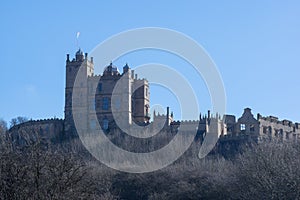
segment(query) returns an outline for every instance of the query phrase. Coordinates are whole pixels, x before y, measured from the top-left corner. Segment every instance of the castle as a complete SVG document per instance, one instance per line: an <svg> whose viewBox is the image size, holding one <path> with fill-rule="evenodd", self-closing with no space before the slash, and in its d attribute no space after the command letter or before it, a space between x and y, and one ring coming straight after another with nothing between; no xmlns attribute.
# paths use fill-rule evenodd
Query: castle
<svg viewBox="0 0 300 200"><path fill-rule="evenodd" d="M122 74L118 71L117 67L110 63L105 69L102 76L94 75L94 68L93 57L89 60L87 52L85 54L79 49L76 53L75 58L71 61L68 54L67 56L66 65L66 77L65 100L65 128L66 132L75 133L73 117L73 110L85 109L85 114L87 117L86 127L92 129L99 120L101 126L105 131L112 127L116 126L111 105L113 104L116 109L114 112L117 116L122 117L123 121L129 124L133 121L138 124L147 123L149 122L149 85L147 80L143 79L138 79L136 74L130 68L127 64L124 66ZM80 91L78 90L80 100L79 105L73 104L74 92L72 99L72 93L74 90L76 76L78 75L79 68L81 68L81 75L83 76L79 83ZM114 89L118 81L122 82L122 87L118 98L112 99ZM96 111L97 119L91 116L91 112L93 112Z"/></svg>
<svg viewBox="0 0 300 200"><path fill-rule="evenodd" d="M154 113L153 122L150 121L149 109L150 105L149 98L150 100L149 84L146 79L139 79L132 69L126 64L123 68L123 73L119 72L118 68L111 63L105 68L102 75L95 75L93 57L89 58L87 53L84 54L79 48L72 61L67 53L66 66L66 76L64 120L55 119L31 121L20 124L13 127L9 130L13 140L18 144L24 144L28 136L24 133L32 131L42 137L61 139L76 137L76 130L74 122L74 110L83 110L87 115L83 122L86 129L93 129L98 122L103 130L108 132L109 130L119 128L114 118L117 116L121 117L129 126L134 123L144 127L156 121L164 121L163 128L168 131L175 132L182 123L191 126L193 130L197 130L198 137L203 137L212 132L217 132L220 143L228 141L238 141L246 139L257 142L277 138L283 141L300 139L300 124L285 120L280 121L277 117L272 116L264 117L257 113L256 119L253 115L250 108L246 108L241 117L237 119L234 115L214 116L209 112L204 116L200 114L199 118L192 121L174 121L173 114L169 114L169 107L166 114L158 115ZM121 93L119 92L116 98L113 98L113 92L115 87L118 82L122 82ZM80 93L80 96L73 95L75 84ZM79 72L83 78L76 84L76 77ZM73 103L76 98L81 100L80 104ZM95 117L90 113L96 112Z"/></svg>

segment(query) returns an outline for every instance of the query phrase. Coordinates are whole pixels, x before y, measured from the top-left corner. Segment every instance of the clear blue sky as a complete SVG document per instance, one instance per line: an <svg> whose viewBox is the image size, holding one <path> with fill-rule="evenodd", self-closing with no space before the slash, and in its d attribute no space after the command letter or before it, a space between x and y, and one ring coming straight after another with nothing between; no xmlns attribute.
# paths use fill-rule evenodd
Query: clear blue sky
<svg viewBox="0 0 300 200"><path fill-rule="evenodd" d="M95 46L108 37L128 29L153 26L173 29L186 34L194 39L205 48L217 65L224 81L227 97L227 113L234 114L240 116L244 107L251 107L254 113L258 112L264 115L275 115L282 119L286 118L295 121L300 121L300 94L299 90L300 80L300 1L222 1L177 1L172 1L22 1L5 1L1 3L0 22L1 26L0 37L1 48L0 81L1 100L0 107L0 117L8 121L15 116L24 116L35 119L54 117L63 118L65 77L65 61L67 53L74 54L76 50L76 32L81 31L80 46L86 52L91 51ZM132 66L152 61L159 62L160 57L157 53L150 54L146 52L131 55L116 62L121 65L126 61ZM168 98L153 98L154 103L168 104ZM204 102L201 108L202 112L210 108Z"/></svg>

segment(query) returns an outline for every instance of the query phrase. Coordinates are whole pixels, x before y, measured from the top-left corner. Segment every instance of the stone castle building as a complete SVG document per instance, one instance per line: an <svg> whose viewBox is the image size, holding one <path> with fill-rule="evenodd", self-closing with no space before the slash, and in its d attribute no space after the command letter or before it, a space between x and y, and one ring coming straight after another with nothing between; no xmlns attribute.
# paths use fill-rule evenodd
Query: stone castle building
<svg viewBox="0 0 300 200"><path fill-rule="evenodd" d="M149 109L149 85L147 80L143 79L138 79L136 74L130 68L127 63L123 68L123 73L119 72L117 67L110 63L105 69L102 75L94 75L94 67L93 58L89 59L87 53L83 54L83 52L79 49L76 54L74 59L70 60L69 55L67 55L66 66L66 77L65 100L65 130L68 132L75 132L73 117L73 110L85 109L84 113L87 116L86 127L92 129L94 128L96 123L100 122L102 128L105 130L116 126L114 118L118 116L122 118L123 122L131 125L133 121L138 124L148 123L150 118L148 113ZM72 92L74 92L75 82L76 77L80 77L79 90L76 90L78 94L72 96ZM121 82L119 94L116 93L113 100L113 92L117 82ZM80 93L78 97L80 100L79 105L73 104L74 96L78 95ZM95 110L97 118L93 118L92 114ZM112 108L114 111L115 116L113 116Z"/></svg>
<svg viewBox="0 0 300 200"><path fill-rule="evenodd" d="M105 68L102 75L95 75L93 57L89 58L87 53L84 54L80 49L76 52L75 58L70 59L70 55L67 53L66 66L66 76L64 120L52 119L47 120L31 121L12 127L10 131L12 138L16 141L24 139L24 131L33 130L36 132L40 132L43 137L56 138L65 138L76 137L76 131L74 121L74 110L83 110L87 117L82 120L87 129L93 129L98 122L103 130L117 129L118 127L115 121L115 117L120 117L130 126L133 122L139 125L145 126L153 123L157 121L163 122L164 130L176 132L181 124L189 125L192 130L197 130L197 138L203 138L212 132L217 133L220 138L219 142L247 140L258 142L275 138L285 141L288 140L296 140L300 139L300 124L285 120L280 121L277 117L270 116L265 118L258 113L256 119L253 115L250 108L246 108L241 117L237 119L234 115L214 116L209 112L205 115L201 115L193 121L174 121L172 113L169 113L169 108L167 108L167 114L154 114L152 123L150 120L149 110L150 104L149 82L144 79L138 79L134 71L126 64L123 68L123 73L119 72L118 68L111 63ZM113 98L115 88L118 82L121 82L121 89L117 95ZM81 77L79 82L75 79L79 72ZM81 100L79 104L73 103L77 99ZM72 93L76 90L77 96ZM94 111L96 115L91 115Z"/></svg>
<svg viewBox="0 0 300 200"><path fill-rule="evenodd" d="M224 135L222 139L227 139L245 137L251 137L258 142L266 140L274 139L285 140L300 140L300 123L294 123L288 120L280 120L276 117L272 116L264 117L259 114L258 113L256 119L253 115L250 108L244 108L244 112L240 118L236 122L235 116L231 115L226 115L224 122L227 127L227 131L226 135Z"/></svg>

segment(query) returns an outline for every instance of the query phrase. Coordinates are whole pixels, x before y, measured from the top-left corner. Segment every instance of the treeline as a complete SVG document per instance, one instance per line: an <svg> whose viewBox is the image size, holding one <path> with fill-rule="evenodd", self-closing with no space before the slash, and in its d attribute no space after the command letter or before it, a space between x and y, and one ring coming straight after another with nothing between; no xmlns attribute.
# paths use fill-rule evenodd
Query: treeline
<svg viewBox="0 0 300 200"><path fill-rule="evenodd" d="M26 117L19 116L15 118L12 118L9 123L9 128L10 128L16 125L29 121L30 120ZM8 129L8 125L7 122L0 118L0 133L1 133L6 130Z"/></svg>
<svg viewBox="0 0 300 200"><path fill-rule="evenodd" d="M94 161L85 159L82 155L78 155L75 151L68 151L62 146L46 146L39 141L18 149L14 148L10 143L1 144L0 161L0 199L73 199L115 199L109 190L110 186L109 184L113 171Z"/></svg>
<svg viewBox="0 0 300 200"><path fill-rule="evenodd" d="M131 174L117 173L112 181L112 187L111 192L118 195L121 199L300 199L300 173L299 169L300 159L299 155L300 151L300 145L296 143L282 143L274 141L272 142L255 145L250 148L245 148L241 153L231 160L227 160L221 157L213 156L200 160L196 158L182 158L172 165L162 170L146 174Z"/></svg>
<svg viewBox="0 0 300 200"><path fill-rule="evenodd" d="M199 143L194 143L189 151L173 164L163 169L151 173L131 174L113 170L103 165L84 152L79 141L55 146L47 145L38 140L18 149L13 148L11 143L3 138L0 153L0 199L300 199L300 146L297 142L293 143L271 142L258 144L254 144L250 147L245 147L237 156L226 159L218 155L208 156L201 160L196 157L199 147Z"/></svg>

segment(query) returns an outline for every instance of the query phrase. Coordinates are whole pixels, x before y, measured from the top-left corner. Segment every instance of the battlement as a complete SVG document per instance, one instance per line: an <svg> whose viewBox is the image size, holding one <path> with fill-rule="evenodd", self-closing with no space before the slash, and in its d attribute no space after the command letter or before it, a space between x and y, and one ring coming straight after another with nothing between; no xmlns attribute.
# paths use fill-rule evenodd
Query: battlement
<svg viewBox="0 0 300 200"><path fill-rule="evenodd" d="M180 123L185 124L193 124L201 122L198 120L183 120L181 121L180 122Z"/></svg>
<svg viewBox="0 0 300 200"><path fill-rule="evenodd" d="M91 75L93 76L89 76L92 78L101 78L102 75L96 74Z"/></svg>
<svg viewBox="0 0 300 200"><path fill-rule="evenodd" d="M83 53L80 48L76 53L74 58L71 61L70 58L70 54L67 54L67 57L66 62L68 63L72 63L79 62L88 61L92 63L93 63L93 57L89 58L91 59L89 61L88 53L83 54Z"/></svg>
<svg viewBox="0 0 300 200"><path fill-rule="evenodd" d="M144 78L139 78L134 80L141 81L147 81L148 83L148 80Z"/></svg>
<svg viewBox="0 0 300 200"><path fill-rule="evenodd" d="M21 146L25 146L33 142L39 141L45 143L52 142L56 143L57 142L61 142L64 138L65 140L64 127L64 120L56 118L49 118L51 119L31 120L21 124L19 124L13 127L8 131L9 135L14 147Z"/></svg>
<svg viewBox="0 0 300 200"><path fill-rule="evenodd" d="M32 119L23 123L19 124L16 125L10 128L9 131L13 131L21 128L22 127L30 126L40 124L48 124L53 123L51 124L58 123L63 123L64 121L64 119L56 118L51 118L47 119L43 119L33 120Z"/></svg>
<svg viewBox="0 0 300 200"><path fill-rule="evenodd" d="M208 109L208 114L203 116L200 112L199 119L197 120L181 120L173 121L172 124L177 124L184 123L188 124L189 123L193 124L196 123L208 123L212 121L215 122L220 121L220 122L224 120L220 118L222 117L218 114L218 113L214 115L210 113L210 112ZM164 117L167 115L161 114L163 115L157 114L160 116Z"/></svg>

